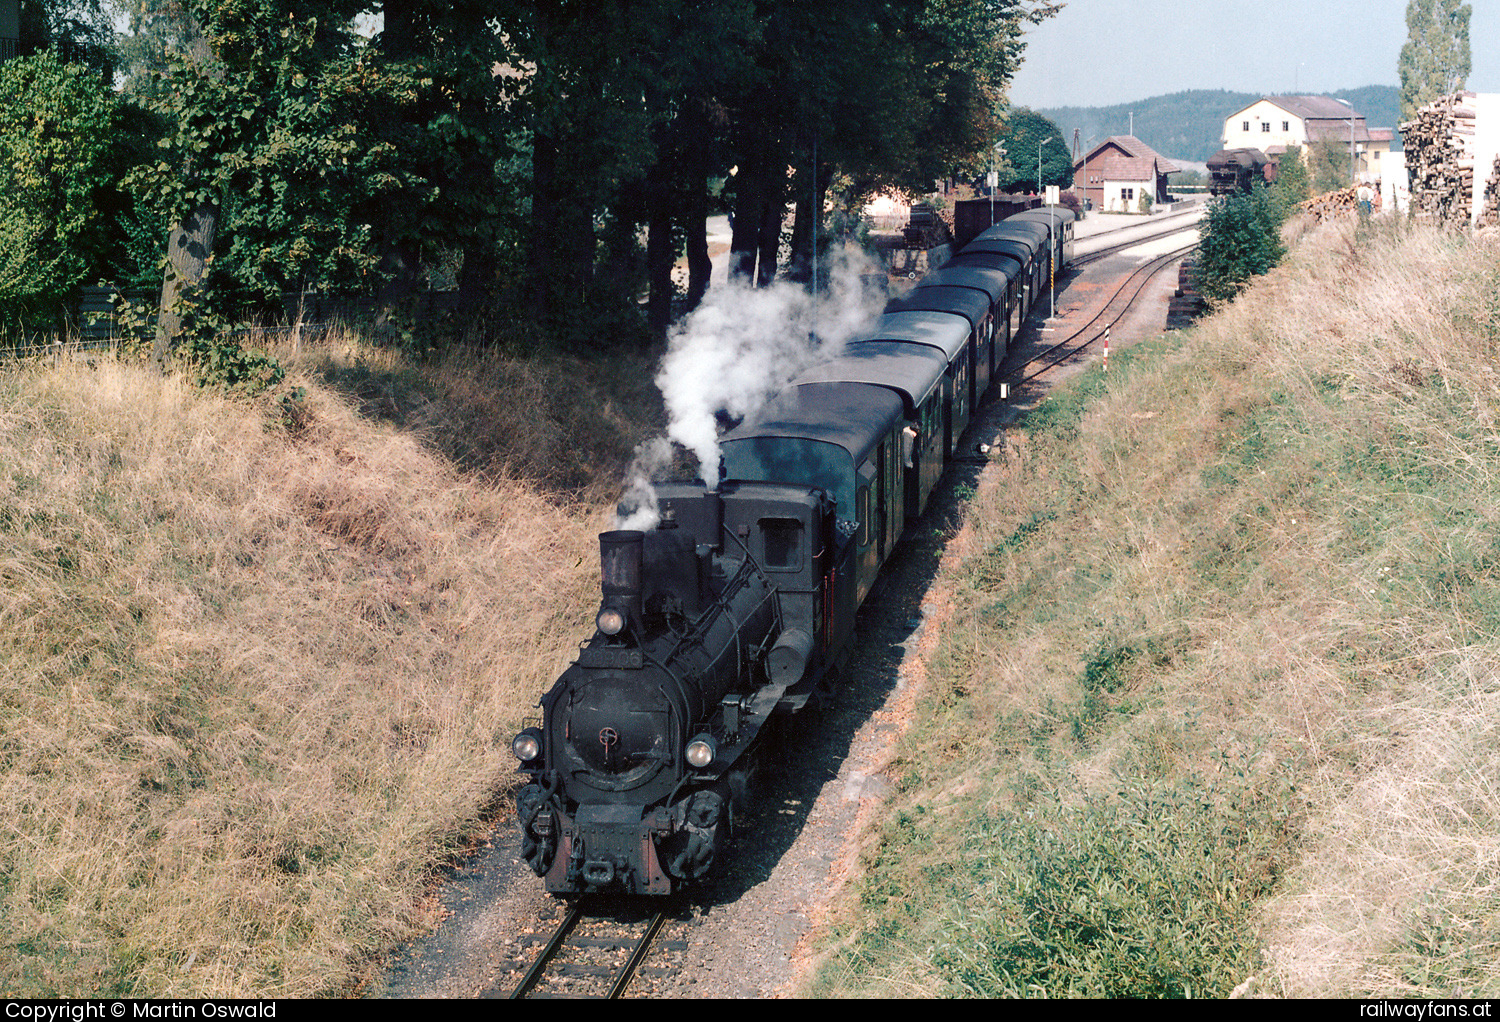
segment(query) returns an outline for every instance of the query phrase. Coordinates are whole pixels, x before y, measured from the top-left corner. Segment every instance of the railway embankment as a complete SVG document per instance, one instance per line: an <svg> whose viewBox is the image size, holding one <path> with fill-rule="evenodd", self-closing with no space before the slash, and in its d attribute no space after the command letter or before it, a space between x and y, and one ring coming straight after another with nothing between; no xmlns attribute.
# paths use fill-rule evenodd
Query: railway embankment
<svg viewBox="0 0 1500 1022"><path fill-rule="evenodd" d="M588 622L598 585L589 578L607 496L582 489L587 479L612 489L651 418L647 361L516 360L495 354L415 367L342 334L292 354L285 388L255 400L231 399L117 360L10 363L0 371L0 819L0 987L9 997L294 997L347 995L359 989L376 954L431 927L439 906L431 894L442 866L484 840L494 801L515 774L508 741Z"/></svg>
<svg viewBox="0 0 1500 1022"><path fill-rule="evenodd" d="M1303 236L1288 261L1198 327L1138 345L1068 381L1012 427L985 473L927 601L945 625L920 654L920 687L852 877L823 916L803 992L821 995L1046 996L1497 996L1500 864L1500 616L1500 395L1493 358L1500 336L1500 240L1345 218Z"/></svg>

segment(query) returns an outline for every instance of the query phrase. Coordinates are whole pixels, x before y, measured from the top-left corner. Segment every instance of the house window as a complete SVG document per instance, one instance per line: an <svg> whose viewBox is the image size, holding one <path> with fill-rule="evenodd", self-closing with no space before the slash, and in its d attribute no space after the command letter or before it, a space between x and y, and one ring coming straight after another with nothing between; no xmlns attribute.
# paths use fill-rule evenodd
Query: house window
<svg viewBox="0 0 1500 1022"><path fill-rule="evenodd" d="M1289 121L1283 121L1281 127L1281 131L1285 133L1290 131L1290 126Z"/></svg>
<svg viewBox="0 0 1500 1022"><path fill-rule="evenodd" d="M1271 131L1271 126L1269 122L1261 122L1261 130L1263 133L1267 133Z"/></svg>
<svg viewBox="0 0 1500 1022"><path fill-rule="evenodd" d="M1134 199L1134 188L1122 188L1122 198L1128 201Z"/></svg>
<svg viewBox="0 0 1500 1022"><path fill-rule="evenodd" d="M1246 132L1250 131L1250 122L1247 120L1242 122L1242 130Z"/></svg>

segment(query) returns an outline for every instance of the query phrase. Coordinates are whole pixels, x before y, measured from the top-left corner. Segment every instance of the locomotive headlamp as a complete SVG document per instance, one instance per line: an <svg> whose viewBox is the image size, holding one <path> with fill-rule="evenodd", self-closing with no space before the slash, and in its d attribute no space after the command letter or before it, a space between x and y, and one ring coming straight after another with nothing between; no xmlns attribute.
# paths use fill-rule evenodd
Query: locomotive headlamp
<svg viewBox="0 0 1500 1022"><path fill-rule="evenodd" d="M626 622L626 615L621 611L614 608L605 608L600 610L596 617L596 626L600 632L608 636L615 636L624 630Z"/></svg>
<svg viewBox="0 0 1500 1022"><path fill-rule="evenodd" d="M542 751L542 736L537 728L527 728L521 732L513 739L512 750L517 759L523 762L530 762L540 758Z"/></svg>
<svg viewBox="0 0 1500 1022"><path fill-rule="evenodd" d="M705 734L699 734L687 746L685 750L685 757L690 765L698 769L706 768L714 759L716 754L716 746L712 736Z"/></svg>

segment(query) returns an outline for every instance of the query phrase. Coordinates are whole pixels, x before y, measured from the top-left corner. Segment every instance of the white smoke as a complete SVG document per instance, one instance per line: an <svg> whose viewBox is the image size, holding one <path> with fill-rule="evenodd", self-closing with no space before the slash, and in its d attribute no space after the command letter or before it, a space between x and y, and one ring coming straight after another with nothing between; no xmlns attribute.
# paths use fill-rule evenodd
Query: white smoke
<svg viewBox="0 0 1500 1022"><path fill-rule="evenodd" d="M646 531L655 528L660 518L653 483L673 462L673 445L666 437L657 437L639 445L627 474L626 487L619 504L620 513L616 514L615 529Z"/></svg>
<svg viewBox="0 0 1500 1022"><path fill-rule="evenodd" d="M816 298L800 285L782 282L761 289L733 283L710 290L700 305L674 329L656 380L669 417L667 436L638 447L630 472L617 528L652 528L656 523L656 501L650 484L672 463L671 440L685 447L697 460L700 477L713 486L719 479L719 412L737 420L751 416L806 367L836 355L850 338L871 326L884 307L885 294L865 288L861 276L879 272L862 253L852 247L836 260L826 286Z"/></svg>
<svg viewBox="0 0 1500 1022"><path fill-rule="evenodd" d="M701 305L675 329L656 381L663 395L669 419L668 436L688 449L697 459L701 477L710 483L717 482L719 458L716 413L722 411L736 420L750 416L810 364L835 356L849 338L871 325L883 306L883 296L871 299L861 286L860 273L869 269L856 249L857 259L841 259L826 291L816 298L798 284L780 283L761 289L735 283L710 291Z"/></svg>

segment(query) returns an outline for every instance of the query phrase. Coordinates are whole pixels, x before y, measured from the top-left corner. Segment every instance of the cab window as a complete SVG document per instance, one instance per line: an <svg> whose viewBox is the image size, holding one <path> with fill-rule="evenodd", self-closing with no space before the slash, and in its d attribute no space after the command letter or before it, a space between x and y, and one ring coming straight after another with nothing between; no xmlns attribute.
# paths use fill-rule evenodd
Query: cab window
<svg viewBox="0 0 1500 1022"><path fill-rule="evenodd" d="M760 520L762 543L762 566L768 569L783 570L799 570L802 565L803 533L802 524L798 519L784 518L766 518Z"/></svg>

